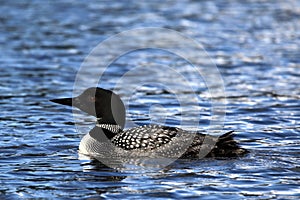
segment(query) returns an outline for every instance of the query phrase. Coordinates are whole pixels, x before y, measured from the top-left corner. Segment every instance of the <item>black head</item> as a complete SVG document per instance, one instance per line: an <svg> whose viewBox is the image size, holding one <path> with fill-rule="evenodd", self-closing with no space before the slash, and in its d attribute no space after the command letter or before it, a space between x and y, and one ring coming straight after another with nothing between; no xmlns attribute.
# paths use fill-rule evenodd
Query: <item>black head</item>
<svg viewBox="0 0 300 200"><path fill-rule="evenodd" d="M117 124L123 128L125 124L125 107L120 97L111 91L96 87L86 89L81 95L73 98L53 99L49 101L61 104L76 107L85 112L98 118L98 122L104 124L104 123L111 124Z"/></svg>

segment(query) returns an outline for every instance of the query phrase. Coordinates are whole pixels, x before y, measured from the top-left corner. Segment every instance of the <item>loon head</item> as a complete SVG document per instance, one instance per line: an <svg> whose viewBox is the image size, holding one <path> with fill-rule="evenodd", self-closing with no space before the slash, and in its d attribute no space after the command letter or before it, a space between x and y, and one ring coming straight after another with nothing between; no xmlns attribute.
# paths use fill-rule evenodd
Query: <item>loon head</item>
<svg viewBox="0 0 300 200"><path fill-rule="evenodd" d="M108 124L119 125L123 130L125 123L125 117L126 113L125 111L125 107L122 101L118 95L111 91L97 87L93 87L85 90L83 93L76 97L72 98L53 99L49 101L65 105L76 107L85 112L96 117L97 117L98 123L103 124Z"/></svg>

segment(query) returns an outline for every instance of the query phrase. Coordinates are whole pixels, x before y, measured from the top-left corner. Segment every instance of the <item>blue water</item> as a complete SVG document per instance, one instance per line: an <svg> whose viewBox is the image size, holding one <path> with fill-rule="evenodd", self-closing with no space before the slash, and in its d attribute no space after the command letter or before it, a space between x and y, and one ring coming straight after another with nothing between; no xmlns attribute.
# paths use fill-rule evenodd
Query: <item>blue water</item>
<svg viewBox="0 0 300 200"><path fill-rule="evenodd" d="M182 199L186 198L197 199L298 199L300 195L300 26L300 2L291 0L279 2L269 1L215 1L140 1L133 3L125 2L79 1L64 0L51 2L39 1L2 1L0 8L0 65L1 69L0 96L1 113L0 166L0 199L28 199L32 198L59 199L112 198L125 199ZM111 36L125 30L144 27L161 27L175 30L201 43L218 67L223 78L227 98L225 129L236 131L236 139L251 152L243 158L218 160L210 159L178 161L160 170L118 171L79 155L77 151L82 133L75 128L72 110L52 103L48 99L71 96L76 74L85 58L96 45ZM172 83L172 78L166 78L168 74L151 67L152 73L138 74L131 76L131 82L118 90L123 98L130 98L130 108L127 114L132 121L139 124L160 123L162 117L166 125L177 126L180 118L178 102L160 85L153 84L140 86L132 96L127 89L143 80L152 80L159 75L164 81ZM179 68L188 64L166 52L146 50L126 55L115 61L101 86L111 90L120 74L134 67L161 64ZM205 129L209 124L211 113L211 106L209 96L204 84L199 79L199 103L201 114L200 119L195 118L193 105L186 105L183 109L192 114L184 116L186 120L195 121L199 120ZM81 117L78 122L87 131L93 124L93 118L77 112ZM183 93L188 92L184 86L179 84L175 90Z"/></svg>

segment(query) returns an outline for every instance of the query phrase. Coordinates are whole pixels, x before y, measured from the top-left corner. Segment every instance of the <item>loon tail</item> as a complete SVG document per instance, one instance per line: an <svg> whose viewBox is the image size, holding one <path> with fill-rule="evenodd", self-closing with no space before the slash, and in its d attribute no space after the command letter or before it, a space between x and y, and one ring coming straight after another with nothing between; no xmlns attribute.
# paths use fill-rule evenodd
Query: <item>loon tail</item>
<svg viewBox="0 0 300 200"><path fill-rule="evenodd" d="M245 149L240 147L238 143L234 140L233 135L234 131L230 131L218 137L202 134L200 133L196 134L192 143L185 153L182 156L182 158L195 158L199 157L201 152L206 152L208 149L209 153L204 157L219 158L234 158L242 156L248 153L249 151ZM214 145L213 147L210 145Z"/></svg>
<svg viewBox="0 0 300 200"><path fill-rule="evenodd" d="M207 156L208 157L239 157L249 153L249 151L241 147L240 146L237 141L235 141L233 137L234 133L234 131L230 131L220 136L217 141L215 146Z"/></svg>

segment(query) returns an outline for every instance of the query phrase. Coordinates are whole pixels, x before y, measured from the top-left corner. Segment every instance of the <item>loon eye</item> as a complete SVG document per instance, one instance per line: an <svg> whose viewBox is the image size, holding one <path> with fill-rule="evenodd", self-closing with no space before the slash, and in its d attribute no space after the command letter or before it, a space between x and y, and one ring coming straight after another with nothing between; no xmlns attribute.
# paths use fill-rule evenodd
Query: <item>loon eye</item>
<svg viewBox="0 0 300 200"><path fill-rule="evenodd" d="M96 101L96 97L94 96L89 96L88 99L89 102L95 102Z"/></svg>

